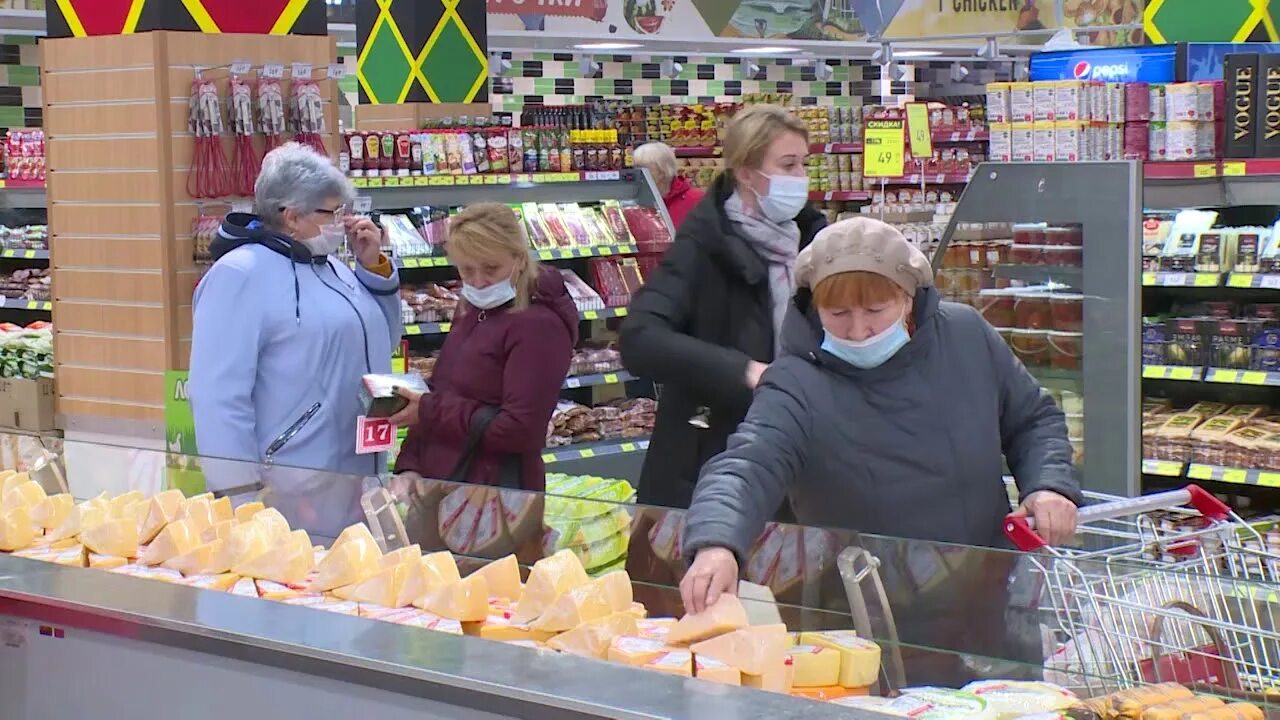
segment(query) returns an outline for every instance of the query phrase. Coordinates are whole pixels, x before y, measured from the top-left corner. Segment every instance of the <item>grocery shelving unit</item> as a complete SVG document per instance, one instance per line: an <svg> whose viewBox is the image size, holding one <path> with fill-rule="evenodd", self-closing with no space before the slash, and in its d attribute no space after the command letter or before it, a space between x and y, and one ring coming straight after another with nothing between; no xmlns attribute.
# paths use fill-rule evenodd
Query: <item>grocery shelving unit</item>
<svg viewBox="0 0 1280 720"><path fill-rule="evenodd" d="M12 179L0 179L0 217L5 225L12 227L36 224L47 224L47 209L44 182ZM52 316L53 303L51 294L49 299L38 300L0 297L0 320L24 325L37 320L49 320ZM41 249L25 248L0 248L0 269L6 276L14 270L22 268L50 268L50 250L46 247Z"/></svg>

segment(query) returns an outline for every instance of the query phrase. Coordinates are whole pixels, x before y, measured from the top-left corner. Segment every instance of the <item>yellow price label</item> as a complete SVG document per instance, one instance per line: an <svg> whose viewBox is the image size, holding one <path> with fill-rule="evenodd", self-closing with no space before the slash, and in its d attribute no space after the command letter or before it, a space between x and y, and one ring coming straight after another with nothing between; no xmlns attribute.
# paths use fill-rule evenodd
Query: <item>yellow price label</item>
<svg viewBox="0 0 1280 720"><path fill-rule="evenodd" d="M1193 283L1195 287L1217 287L1220 283L1220 278L1217 274L1209 273L1202 273L1196 275Z"/></svg>
<svg viewBox="0 0 1280 720"><path fill-rule="evenodd" d="M618 383L618 375L610 373L603 376L603 382L606 384L614 384Z"/></svg>
<svg viewBox="0 0 1280 720"><path fill-rule="evenodd" d="M439 324L439 332L446 333L450 332L451 328L451 323L446 322Z"/></svg>
<svg viewBox="0 0 1280 720"><path fill-rule="evenodd" d="M593 449L583 449L579 451L580 457L584 459L593 458L595 454Z"/></svg>
<svg viewBox="0 0 1280 720"><path fill-rule="evenodd" d="M597 311L584 311L582 314L582 318L585 320L595 320L599 318L599 315Z"/></svg>
<svg viewBox="0 0 1280 720"><path fill-rule="evenodd" d="M554 256L552 252L547 250L542 250L538 252L539 260L551 260Z"/></svg>
<svg viewBox="0 0 1280 720"><path fill-rule="evenodd" d="M614 254L614 248L606 246L603 246L598 248L599 255L604 256L610 256Z"/></svg>
<svg viewBox="0 0 1280 720"><path fill-rule="evenodd" d="M1246 164L1241 161L1229 161L1222 164L1222 176L1242 176L1246 175Z"/></svg>
<svg viewBox="0 0 1280 720"><path fill-rule="evenodd" d="M402 266L406 268L417 268L421 267L421 262L420 258L414 257L411 257L402 259Z"/></svg>
<svg viewBox="0 0 1280 720"><path fill-rule="evenodd" d="M1257 477L1258 485L1266 487L1280 487L1280 473L1268 472L1260 472Z"/></svg>
<svg viewBox="0 0 1280 720"><path fill-rule="evenodd" d="M475 175L470 177L470 185L474 186L479 185L484 185L486 181L485 177L481 175Z"/></svg>
<svg viewBox="0 0 1280 720"><path fill-rule="evenodd" d="M541 455L544 463L554 463L556 460L556 455L549 453Z"/></svg>
<svg viewBox="0 0 1280 720"><path fill-rule="evenodd" d="M448 257L438 257L434 259L433 265L437 267L445 267L449 265L449 261Z"/></svg>
<svg viewBox="0 0 1280 720"><path fill-rule="evenodd" d="M1231 468L1223 470L1222 479L1223 482L1239 484L1245 484L1248 480L1248 472L1242 469Z"/></svg>
<svg viewBox="0 0 1280 720"><path fill-rule="evenodd" d="M1243 373L1240 379L1240 384L1253 385L1266 385L1268 381L1268 373L1259 371L1249 371Z"/></svg>
<svg viewBox="0 0 1280 720"><path fill-rule="evenodd" d="M1199 178L1216 177L1218 174L1218 166L1214 163L1199 163L1194 166L1193 171L1195 177Z"/></svg>
<svg viewBox="0 0 1280 720"><path fill-rule="evenodd" d="M353 178L352 182L354 187L360 188L364 188L368 187L368 179L364 178Z"/></svg>
<svg viewBox="0 0 1280 720"><path fill-rule="evenodd" d="M932 157L932 140L928 109L926 103L913 102L906 105L908 131L910 136L910 146L914 157Z"/></svg>
<svg viewBox="0 0 1280 720"><path fill-rule="evenodd" d="M1142 286L1154 286L1157 284L1156 273L1152 272L1142 273Z"/></svg>
<svg viewBox="0 0 1280 720"><path fill-rule="evenodd" d="M1166 368L1163 366L1144 366L1142 372L1142 377L1146 379L1159 379L1164 376Z"/></svg>
<svg viewBox="0 0 1280 720"><path fill-rule="evenodd" d="M1218 369L1213 372L1211 379L1213 382L1224 383L1236 383L1240 374L1237 371L1231 370Z"/></svg>
<svg viewBox="0 0 1280 720"><path fill-rule="evenodd" d="M1174 367L1169 369L1169 378L1176 380L1190 380L1195 378L1196 368L1188 367Z"/></svg>
<svg viewBox="0 0 1280 720"><path fill-rule="evenodd" d="M413 178L414 183L413 184L418 187L429 186L431 178L427 176L420 176Z"/></svg>
<svg viewBox="0 0 1280 720"><path fill-rule="evenodd" d="M624 443L620 445L621 451L625 453L633 452L637 449L635 443Z"/></svg>
<svg viewBox="0 0 1280 720"><path fill-rule="evenodd" d="M422 335L421 326L414 324L416 325L408 325L404 327L404 331L406 335Z"/></svg>
<svg viewBox="0 0 1280 720"><path fill-rule="evenodd" d="M1211 480L1213 475L1212 467L1205 465L1197 464L1193 464L1188 468L1187 475L1190 479Z"/></svg>
<svg viewBox="0 0 1280 720"><path fill-rule="evenodd" d="M905 140L903 120L871 120L866 123L864 134L864 177L898 178L904 176L904 150Z"/></svg>
<svg viewBox="0 0 1280 720"><path fill-rule="evenodd" d="M1254 277L1252 274L1232 273L1229 277L1227 283L1227 287L1238 288L1249 288L1252 286Z"/></svg>

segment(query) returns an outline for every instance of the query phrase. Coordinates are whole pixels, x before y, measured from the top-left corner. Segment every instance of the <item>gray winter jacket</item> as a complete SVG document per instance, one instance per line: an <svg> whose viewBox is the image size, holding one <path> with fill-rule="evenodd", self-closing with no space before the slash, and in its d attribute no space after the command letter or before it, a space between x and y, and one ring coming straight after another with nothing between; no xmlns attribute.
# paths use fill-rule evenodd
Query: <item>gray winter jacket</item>
<svg viewBox="0 0 1280 720"><path fill-rule="evenodd" d="M804 293L797 297L784 326L783 354L766 373L746 417L724 451L704 465L689 512L684 545L687 555L709 545L732 549L741 561L788 492L800 525L854 529L865 533L980 546L1003 546L1002 525L1010 506L1002 478L1002 453L1023 495L1050 489L1080 504L1081 496L1063 414L996 333L970 306L940 302L936 289L924 287L914 299L915 331L909 343L882 366L861 371L821 350L822 328Z"/></svg>

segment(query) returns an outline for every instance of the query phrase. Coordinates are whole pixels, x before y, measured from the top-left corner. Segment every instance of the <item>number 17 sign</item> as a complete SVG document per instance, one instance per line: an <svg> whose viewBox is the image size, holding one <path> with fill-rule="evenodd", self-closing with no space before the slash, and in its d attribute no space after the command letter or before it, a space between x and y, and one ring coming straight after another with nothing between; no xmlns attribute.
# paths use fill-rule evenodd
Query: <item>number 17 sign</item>
<svg viewBox="0 0 1280 720"><path fill-rule="evenodd" d="M864 177L898 178L903 176L905 167L904 152L905 139L903 122L900 118L893 120L868 120L864 132Z"/></svg>
<svg viewBox="0 0 1280 720"><path fill-rule="evenodd" d="M369 454L388 451L393 447L396 436L396 429L387 418L370 418L362 416L358 418L357 427L356 450L357 454Z"/></svg>

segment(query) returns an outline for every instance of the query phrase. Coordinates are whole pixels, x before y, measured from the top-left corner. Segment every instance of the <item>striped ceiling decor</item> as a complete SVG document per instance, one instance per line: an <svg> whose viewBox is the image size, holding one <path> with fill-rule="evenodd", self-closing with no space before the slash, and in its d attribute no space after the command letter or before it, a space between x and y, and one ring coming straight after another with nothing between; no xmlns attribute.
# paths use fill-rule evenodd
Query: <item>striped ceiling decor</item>
<svg viewBox="0 0 1280 720"><path fill-rule="evenodd" d="M411 102L454 103L484 102L488 100L487 22L484 3L473 0L361 0L357 6L357 74L361 104L393 104Z"/></svg>
<svg viewBox="0 0 1280 720"><path fill-rule="evenodd" d="M48 33L49 37L81 37L126 34L155 30L195 31L207 33L290 34L323 35L327 33L326 0L166 0L49 0L46 7Z"/></svg>

